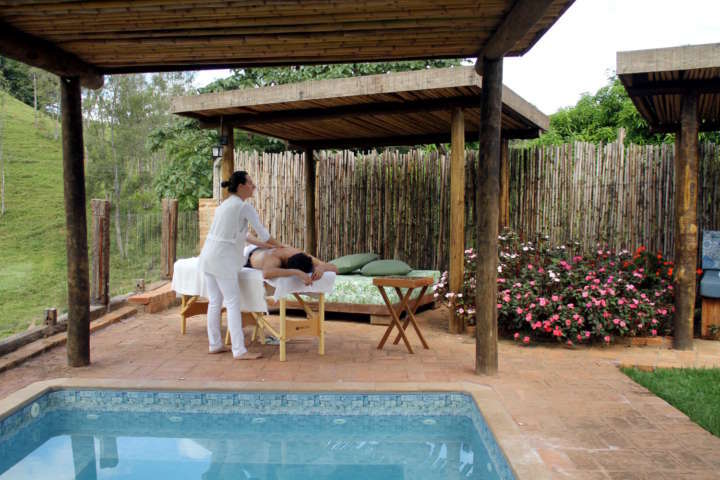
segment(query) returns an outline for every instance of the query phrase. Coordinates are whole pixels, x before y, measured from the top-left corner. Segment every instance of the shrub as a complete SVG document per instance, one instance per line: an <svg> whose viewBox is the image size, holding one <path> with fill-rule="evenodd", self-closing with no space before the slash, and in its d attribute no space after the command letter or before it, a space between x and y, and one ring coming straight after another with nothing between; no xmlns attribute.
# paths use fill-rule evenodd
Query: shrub
<svg viewBox="0 0 720 480"><path fill-rule="evenodd" d="M642 246L633 253L624 250L617 253L599 247L591 256L578 253L578 245L549 247L546 239L524 243L512 232L504 232L499 238L498 290L497 294L498 326L500 334L524 343L540 340L554 340L569 344L595 342L610 343L614 337L663 335L671 333L673 305L672 264L659 254L652 254ZM475 269L478 252L468 248L465 252L465 271L462 292L448 292L448 275L445 271L435 289L435 296L443 301L470 324L475 322Z"/></svg>

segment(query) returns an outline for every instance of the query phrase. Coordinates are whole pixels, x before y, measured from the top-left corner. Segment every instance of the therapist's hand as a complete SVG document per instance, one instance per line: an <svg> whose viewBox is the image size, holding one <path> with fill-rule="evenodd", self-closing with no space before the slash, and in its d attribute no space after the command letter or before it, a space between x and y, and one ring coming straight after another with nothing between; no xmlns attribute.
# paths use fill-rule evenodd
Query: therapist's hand
<svg viewBox="0 0 720 480"><path fill-rule="evenodd" d="M295 275L306 285L311 285L313 281L311 277L311 276L306 273L301 271L302 270L297 270Z"/></svg>
<svg viewBox="0 0 720 480"><path fill-rule="evenodd" d="M311 277L313 281L320 279L323 275L324 274L324 270L321 266L317 266L312 273Z"/></svg>

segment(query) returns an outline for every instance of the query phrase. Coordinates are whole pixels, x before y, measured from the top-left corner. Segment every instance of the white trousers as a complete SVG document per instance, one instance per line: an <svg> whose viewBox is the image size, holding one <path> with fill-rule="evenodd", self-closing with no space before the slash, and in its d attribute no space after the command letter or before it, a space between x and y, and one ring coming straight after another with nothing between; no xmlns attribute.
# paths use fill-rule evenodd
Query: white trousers
<svg viewBox="0 0 720 480"><path fill-rule="evenodd" d="M244 343L244 336L242 328L242 306L240 302L240 291L237 278L220 278L206 272L204 275L209 299L207 315L207 327L210 351L216 351L223 347L223 342L221 330L221 311L224 300L227 311L228 326L232 343L232 352L235 357L240 356L247 352Z"/></svg>

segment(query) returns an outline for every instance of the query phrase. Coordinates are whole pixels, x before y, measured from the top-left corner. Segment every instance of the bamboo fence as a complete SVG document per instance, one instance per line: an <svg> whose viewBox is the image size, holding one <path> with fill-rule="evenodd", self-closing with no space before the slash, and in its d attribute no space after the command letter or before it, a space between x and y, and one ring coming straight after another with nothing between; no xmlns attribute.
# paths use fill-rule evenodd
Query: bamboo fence
<svg viewBox="0 0 720 480"><path fill-rule="evenodd" d="M600 145L579 143L551 147L510 148L510 226L529 241L546 234L554 245L577 242L586 253L598 248L633 249L641 244L672 259L673 245L673 145L643 146L616 143ZM415 268L447 269L449 230L449 159L437 152L411 150L405 153L389 149L362 154L349 151L319 152L316 183L316 223L318 230L318 254L323 260L353 253L373 251L383 258L399 258ZM253 201L263 221L273 236L288 244L304 246L305 205L304 164L302 153L263 154L253 152L236 152L235 168L251 172L259 191ZM698 213L698 229L720 229L720 148L713 144L701 144ZM466 246L474 246L477 164L477 152L468 150L466 166Z"/></svg>

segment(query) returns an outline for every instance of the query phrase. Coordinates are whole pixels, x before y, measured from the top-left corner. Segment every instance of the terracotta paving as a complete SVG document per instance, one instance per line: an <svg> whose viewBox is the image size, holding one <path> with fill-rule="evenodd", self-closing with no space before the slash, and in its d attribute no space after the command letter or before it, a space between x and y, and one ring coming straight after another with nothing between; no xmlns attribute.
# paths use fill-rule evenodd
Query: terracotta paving
<svg viewBox="0 0 720 480"><path fill-rule="evenodd" d="M720 366L720 342L696 341L695 352L678 352L656 347L626 347L620 346L567 349L557 345L522 347L508 341L499 342L500 373L492 377L474 375L474 338L446 333L447 320L444 308L420 313L419 320L431 348L409 356L402 345L391 345L380 352L375 348L385 327L345 321L326 321L326 356L318 356L316 340L298 340L288 345L288 363L278 362L278 346L258 346L265 358L252 362L234 361L230 354L208 355L204 317L190 318L186 336L179 333L179 312L177 308L157 314L141 314L92 334L92 366L73 370L65 366L65 347L58 347L0 374L0 399L37 380L59 377L184 380L327 382L448 382L463 381L486 385L493 389L516 424L557 479L720 479L720 440L693 423L687 417L622 374L617 367L621 364L655 366ZM417 338L410 334L411 343L420 346Z"/></svg>

